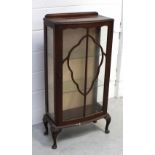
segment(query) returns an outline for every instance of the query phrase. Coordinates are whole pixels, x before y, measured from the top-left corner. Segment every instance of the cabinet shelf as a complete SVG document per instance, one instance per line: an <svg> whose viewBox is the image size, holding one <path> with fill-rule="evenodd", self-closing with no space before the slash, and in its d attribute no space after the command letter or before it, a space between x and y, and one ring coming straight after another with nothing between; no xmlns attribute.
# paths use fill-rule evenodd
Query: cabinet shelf
<svg viewBox="0 0 155 155"><path fill-rule="evenodd" d="M83 116L83 106L79 107L63 111L63 120L67 121L65 120L71 120L79 118L82 118ZM99 103L95 103L97 104L86 105L86 114L87 116L89 115L93 115L91 114L97 113L102 111L102 107Z"/></svg>
<svg viewBox="0 0 155 155"><path fill-rule="evenodd" d="M85 59L85 52L80 52L80 54L77 52L76 52L70 56L70 62L71 60L80 59ZM96 58L96 59L100 57L101 56L100 52L98 53L93 52L95 53L90 52L90 54L88 50L88 58ZM65 59L67 55L63 58Z"/></svg>
<svg viewBox="0 0 155 155"><path fill-rule="evenodd" d="M64 81L63 84L63 93L67 93L77 91L77 87L76 86L73 82L74 81L69 80L71 81ZM77 84L78 83L81 90L84 90L84 78L82 79L76 79ZM94 84L95 87L99 87L103 86L103 81L99 80L96 80ZM88 90L90 86L92 82L92 80L94 78L88 78L87 81L87 86Z"/></svg>

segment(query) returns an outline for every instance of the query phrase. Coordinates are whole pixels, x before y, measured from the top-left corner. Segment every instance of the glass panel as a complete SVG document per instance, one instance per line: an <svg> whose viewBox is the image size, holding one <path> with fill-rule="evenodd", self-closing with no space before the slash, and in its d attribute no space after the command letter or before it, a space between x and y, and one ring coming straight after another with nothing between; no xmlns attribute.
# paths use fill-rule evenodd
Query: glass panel
<svg viewBox="0 0 155 155"><path fill-rule="evenodd" d="M53 75L54 68L53 53L54 52L53 49L53 29L49 27L47 27L47 45L48 61L48 100L49 112L52 118L54 119L54 73Z"/></svg>
<svg viewBox="0 0 155 155"><path fill-rule="evenodd" d="M89 115L93 114L97 112L101 112L102 111L103 99L103 93L104 89L103 85L104 81L105 63L105 55L103 58L103 63L102 60L102 54L101 49L90 37L89 39L88 52L92 51L95 53L94 56L95 57L88 58L88 65L87 76L89 80L88 82L87 80L87 92L90 91L86 98L86 116ZM106 51L107 27L108 26L104 26L101 30L93 28L90 30L90 34L103 48L103 50L106 54L105 49ZM100 37L99 31L101 31L101 35ZM97 74L98 68L99 70L99 74ZM101 64L102 61L102 66ZM98 67L101 66L100 68ZM92 86L92 90L91 88Z"/></svg>
<svg viewBox="0 0 155 155"><path fill-rule="evenodd" d="M84 88L85 67L85 58L86 44L86 40L84 37L83 39L80 43L79 42L81 38L85 35L86 35L86 29L80 28L78 29L67 29L63 31L63 59L65 60L63 64L63 120L69 120L83 117L83 105L84 99L83 95L79 92L73 80L75 80L79 87L80 92L84 92L83 88ZM66 59L69 53L69 51L76 45L77 45L72 51L68 62L70 63L68 67L67 59ZM73 74L73 77L71 77L71 73L72 70ZM69 70L69 66L71 70L71 71ZM80 44L78 45L77 44L79 43Z"/></svg>
<svg viewBox="0 0 155 155"><path fill-rule="evenodd" d="M63 59L65 59L67 57L69 50L79 42L82 37L86 35L86 29L82 28L79 28L75 29L67 29L63 31ZM85 58L86 44L86 37L82 42L81 40L80 46L78 46L74 49L74 53L73 51L72 54L70 58L72 59ZM94 52L92 49L88 54L88 57L93 57L95 53Z"/></svg>
<svg viewBox="0 0 155 155"><path fill-rule="evenodd" d="M84 37L86 34L86 29L82 28L78 28L76 29L65 29L63 32L63 61L64 59L63 68L63 121L74 119L81 118L84 116L84 92L85 68L86 58L85 60L86 52L86 37ZM104 88L103 85L104 81L105 63L105 55L102 61L102 53L99 44L103 47L103 52L106 53L107 31L107 26L105 26L101 28L93 28L89 29L88 46L87 70L87 86L86 93L87 91L86 102L86 116L93 114L97 112L101 112L102 108L103 100L103 92ZM99 65L100 67L100 71L98 74Z"/></svg>
<svg viewBox="0 0 155 155"><path fill-rule="evenodd" d="M77 91L77 87L76 86L72 81L73 80L68 80L70 81L64 81L63 86L63 92L66 93L73 92ZM84 89L84 88L81 87L84 86L84 80L82 79L78 79L76 80L80 87L81 88L83 89L81 89L83 93ZM98 79L98 81L96 84L96 80L94 85L97 87L99 87L103 86L103 81L104 83L103 79ZM93 80L88 78L87 81L88 85L87 88L88 90L88 87L92 81Z"/></svg>
<svg viewBox="0 0 155 155"><path fill-rule="evenodd" d="M100 39L100 43L103 48L104 52L106 53L107 37L108 31L108 26L104 26L102 27L101 28L101 32Z"/></svg>

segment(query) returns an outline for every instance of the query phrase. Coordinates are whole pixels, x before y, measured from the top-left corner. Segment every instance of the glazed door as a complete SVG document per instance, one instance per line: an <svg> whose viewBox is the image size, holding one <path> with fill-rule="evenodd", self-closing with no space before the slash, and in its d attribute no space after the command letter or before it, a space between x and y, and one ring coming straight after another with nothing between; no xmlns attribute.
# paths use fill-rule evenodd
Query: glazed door
<svg viewBox="0 0 155 155"><path fill-rule="evenodd" d="M62 82L62 110L63 112L62 117L63 121L73 120L89 116L95 114L93 113L98 113L102 112L104 87L103 85L104 83L105 60L106 54L107 30L108 30L106 25L101 28L100 27L94 28L84 28L64 29L62 35L63 40L62 47L63 62L62 71L62 77L63 75Z"/></svg>

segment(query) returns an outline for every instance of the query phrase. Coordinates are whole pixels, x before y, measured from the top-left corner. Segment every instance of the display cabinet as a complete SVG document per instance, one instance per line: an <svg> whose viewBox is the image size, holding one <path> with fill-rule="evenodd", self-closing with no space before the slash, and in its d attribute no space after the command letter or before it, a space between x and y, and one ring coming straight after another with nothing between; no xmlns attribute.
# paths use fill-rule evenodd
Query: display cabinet
<svg viewBox="0 0 155 155"><path fill-rule="evenodd" d="M111 57L112 46L113 26L114 20L110 18L99 15L97 12L81 12L77 13L50 14L46 15L44 19L44 51L45 93L45 102L46 112L43 118L45 129L45 135L48 135L48 127L50 127L54 143L52 146L53 149L57 148L56 138L60 131L64 128L91 122L95 122L103 117L106 120L105 133L109 133L108 125L110 124L111 118L107 111L110 73Z"/></svg>

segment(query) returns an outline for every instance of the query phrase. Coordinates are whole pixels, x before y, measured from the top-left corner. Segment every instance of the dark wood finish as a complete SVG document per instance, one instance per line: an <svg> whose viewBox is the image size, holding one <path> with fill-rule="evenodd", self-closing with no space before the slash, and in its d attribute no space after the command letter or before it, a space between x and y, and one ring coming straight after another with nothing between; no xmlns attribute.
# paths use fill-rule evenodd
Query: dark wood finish
<svg viewBox="0 0 155 155"><path fill-rule="evenodd" d="M48 112L48 66L47 55L48 57L47 52L47 27L44 23L44 75L45 89L45 110L47 114Z"/></svg>
<svg viewBox="0 0 155 155"><path fill-rule="evenodd" d="M47 18L74 18L72 17L77 18L75 17L80 18L84 17L82 18L89 17L96 16L99 14L96 12L81 12L77 13L62 13L52 14L48 14L44 17Z"/></svg>
<svg viewBox="0 0 155 155"><path fill-rule="evenodd" d="M111 116L107 113L106 117L104 117L106 121L105 132L106 133L108 134L110 131L108 128L110 124L111 120Z"/></svg>
<svg viewBox="0 0 155 155"><path fill-rule="evenodd" d="M71 125L69 124L74 124L72 125L76 124L74 125L79 124L86 122L90 122L91 121L92 122L94 120L103 118L104 116L103 112L96 112L98 113L94 113L84 118L83 117L71 120L65 121L62 123L62 126L66 126L66 127Z"/></svg>
<svg viewBox="0 0 155 155"><path fill-rule="evenodd" d="M80 13L72 13L56 14L49 14L45 16L45 22L47 21L48 23L57 24L62 24L60 25L67 24L73 24L88 23L92 23L96 22L95 23L99 22L108 21L112 19L104 16L97 15L99 14L95 12L90 12L92 13L84 13L86 14Z"/></svg>
<svg viewBox="0 0 155 155"><path fill-rule="evenodd" d="M84 118L86 119L81 118L74 120L66 121L62 123L64 124L60 125L56 125L54 121L51 116L52 115L48 113L43 116L46 117L47 120L50 126L52 126L58 129L68 128L69 127L81 125L92 122L96 121L100 119L104 119L103 118L106 120L107 115L111 116L107 113L108 114L103 114L103 112L99 113L96 113L91 115L87 117ZM45 130L46 132L46 129Z"/></svg>
<svg viewBox="0 0 155 155"><path fill-rule="evenodd" d="M54 99L55 115L55 121L58 126L62 121L62 63L61 63L63 58L62 57L62 30L59 26L54 28L54 52L55 50L54 55Z"/></svg>
<svg viewBox="0 0 155 155"><path fill-rule="evenodd" d="M94 122L94 124L98 120L103 118L106 120L105 133L110 133L108 128L111 121L111 117L107 112L108 99L109 83L110 74L111 56L112 45L113 29L113 24L114 20L110 18L98 15L98 12L87 12L85 13L76 13L54 14L49 14L45 16L44 21L44 55L45 77L45 98L46 112L43 118L43 122L45 127L45 135L49 134L48 133L48 125L49 123L53 139L53 144L52 148L56 150L57 146L56 139L61 130L64 128L87 123ZM85 67L84 92L80 92L77 85L77 89L84 97L84 102L82 107L71 109L64 111L62 110L63 105L62 101L63 87L63 83L62 85L63 80L62 69L63 64L67 59L69 69L69 61L70 55L73 49L80 44L80 42L86 37L86 48L85 63ZM96 52L99 52L100 48L102 53L102 58L105 57L106 64L104 86L103 105L98 104L96 96L97 95L96 88L94 90L94 105L86 105L87 95L92 89L96 79L93 82L89 90L87 92L87 69L88 63L87 65L88 53L88 36L93 40L97 47ZM52 116L53 114L49 113L49 106L48 95L48 75L47 42L47 27L52 27L54 34L54 43L53 41L54 51L53 55L54 57L54 117ZM87 34L84 34L83 38L74 46L72 48L69 52L68 56L63 61L63 30L68 28L84 28L87 30ZM100 32L101 26L108 26L108 32L106 53L105 54L100 43ZM97 57L95 68L96 68L96 74L94 78L97 78L100 71L100 65L102 64L103 60L99 66ZM89 28L95 28L97 33L96 39L89 34ZM76 84L76 82L72 77L72 81ZM70 70L70 71L72 75L72 70Z"/></svg>
<svg viewBox="0 0 155 155"><path fill-rule="evenodd" d="M99 113L101 111L102 107L100 104L97 103L92 105L86 105L88 106L84 105L86 106L85 108L81 107L76 108L67 110L66 109L63 113L63 117L65 121L68 120L82 118L84 117L82 112L84 108L85 110L85 114L90 115L96 112L97 114L97 112Z"/></svg>
<svg viewBox="0 0 155 155"><path fill-rule="evenodd" d="M105 69L106 67L105 72L104 88L103 101L103 112L106 113L107 113L108 98L109 92L109 85L110 75L111 59L112 46L113 32L113 20L108 26L108 35L107 40L106 55L106 60Z"/></svg>
<svg viewBox="0 0 155 155"><path fill-rule="evenodd" d="M45 129L44 135L48 135L48 120L46 116L47 115L44 115L43 120L44 125Z"/></svg>
<svg viewBox="0 0 155 155"><path fill-rule="evenodd" d="M57 144L56 140L58 135L61 131L61 129L58 129L52 126L51 127L51 133L53 138L53 142L52 149L56 149L57 148Z"/></svg>
<svg viewBox="0 0 155 155"><path fill-rule="evenodd" d="M86 47L85 60L85 73L84 86L84 104L83 113L83 117L85 117L86 113L86 103L87 89L87 70L88 66L87 68L88 62L88 41L89 29L87 29L86 32Z"/></svg>

